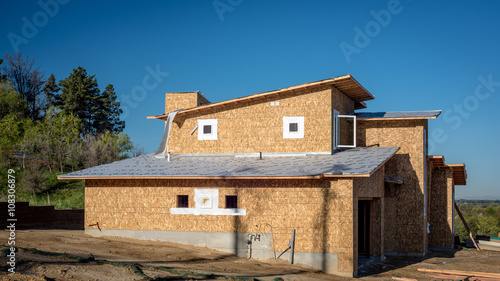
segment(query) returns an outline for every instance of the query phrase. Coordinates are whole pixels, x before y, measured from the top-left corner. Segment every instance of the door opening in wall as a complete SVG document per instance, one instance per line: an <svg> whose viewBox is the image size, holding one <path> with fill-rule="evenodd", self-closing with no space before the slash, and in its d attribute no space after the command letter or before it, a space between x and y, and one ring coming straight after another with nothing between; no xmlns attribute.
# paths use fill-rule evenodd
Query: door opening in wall
<svg viewBox="0 0 500 281"><path fill-rule="evenodd" d="M367 257L370 256L371 234L371 218L370 214L371 206L371 200L359 200L358 203L358 255Z"/></svg>

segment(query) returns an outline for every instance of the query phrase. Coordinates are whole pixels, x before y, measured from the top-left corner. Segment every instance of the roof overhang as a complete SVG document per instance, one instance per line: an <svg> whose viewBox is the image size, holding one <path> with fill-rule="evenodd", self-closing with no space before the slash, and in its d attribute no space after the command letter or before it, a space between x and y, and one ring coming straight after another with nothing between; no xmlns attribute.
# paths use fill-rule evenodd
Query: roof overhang
<svg viewBox="0 0 500 281"><path fill-rule="evenodd" d="M445 161L444 156L440 155L432 155L427 157L428 161L432 164L435 169L450 169L452 170L452 174L453 180L455 185L466 185L467 181L467 173L466 171L465 164L446 164Z"/></svg>
<svg viewBox="0 0 500 281"><path fill-rule="evenodd" d="M395 112L361 112L355 113L357 120L362 121L376 121L385 120L383 121L392 120L416 120L435 119L441 114L441 110L432 110L430 111L417 111Z"/></svg>
<svg viewBox="0 0 500 281"><path fill-rule="evenodd" d="M455 185L466 185L467 175L465 164L448 164L448 168L449 166L452 170L453 174L453 178Z"/></svg>
<svg viewBox="0 0 500 281"><path fill-rule="evenodd" d="M328 79L312 82L290 87L272 91L260 93L234 99L186 109L178 113L176 116L184 116L195 113L199 113L209 111L214 109L219 110L229 106L241 103L252 102L280 96L280 95L291 94L296 92L330 85L336 88L345 94L355 102L356 109L366 108L365 101L374 99L374 96L369 92L355 79L349 74L347 75ZM166 120L168 113L154 116L147 116L148 119L157 119Z"/></svg>
<svg viewBox="0 0 500 281"><path fill-rule="evenodd" d="M366 177L370 177L372 173L368 174L344 175L326 175L302 176L295 176L281 177L277 176L273 177L265 176L255 176L251 177L245 176L208 176L204 177L188 176L170 177L172 176L151 176L129 177L125 176L117 177L112 176L108 177L77 177L67 178L57 176L58 180L104 180L108 179L119 180L138 180L136 179L171 180L179 179L188 180L215 180L219 179L226 180L234 179L241 180L284 180L311 179L334 178L351 178Z"/></svg>

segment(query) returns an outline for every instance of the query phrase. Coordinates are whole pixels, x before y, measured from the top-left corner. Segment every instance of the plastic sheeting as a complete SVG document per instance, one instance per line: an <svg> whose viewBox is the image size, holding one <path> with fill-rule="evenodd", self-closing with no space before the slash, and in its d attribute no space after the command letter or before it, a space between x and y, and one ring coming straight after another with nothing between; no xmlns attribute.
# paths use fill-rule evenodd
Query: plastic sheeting
<svg viewBox="0 0 500 281"><path fill-rule="evenodd" d="M170 132L173 121L177 113L183 109L180 109L169 113L166 122L164 131L160 145L157 150L154 154L154 157L159 158L164 158L165 156L165 151L167 147Z"/></svg>

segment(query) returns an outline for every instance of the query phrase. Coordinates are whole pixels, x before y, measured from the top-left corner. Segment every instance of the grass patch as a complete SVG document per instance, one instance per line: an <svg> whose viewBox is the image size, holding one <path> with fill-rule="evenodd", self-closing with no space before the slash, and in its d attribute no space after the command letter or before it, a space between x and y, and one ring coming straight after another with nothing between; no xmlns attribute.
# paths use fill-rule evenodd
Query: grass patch
<svg viewBox="0 0 500 281"><path fill-rule="evenodd" d="M44 182L47 190L33 196L33 193L26 190L22 186L20 181L22 169L16 167L16 201L20 202L22 201L30 203L30 206L54 206L58 209L84 209L85 193L84 181L76 181L58 180L57 176L63 174L59 172L55 172L51 173L47 172L48 176ZM0 201L7 201L6 192L7 183L3 189L2 187L2 196L0 197ZM1 179L7 179L7 169L0 169Z"/></svg>
<svg viewBox="0 0 500 281"><path fill-rule="evenodd" d="M31 206L54 206L58 209L83 209L84 207L85 196L84 195L84 181L72 181L62 182L57 188L52 188L41 193L35 196L31 194L27 193L23 193L18 195L19 201L29 201Z"/></svg>

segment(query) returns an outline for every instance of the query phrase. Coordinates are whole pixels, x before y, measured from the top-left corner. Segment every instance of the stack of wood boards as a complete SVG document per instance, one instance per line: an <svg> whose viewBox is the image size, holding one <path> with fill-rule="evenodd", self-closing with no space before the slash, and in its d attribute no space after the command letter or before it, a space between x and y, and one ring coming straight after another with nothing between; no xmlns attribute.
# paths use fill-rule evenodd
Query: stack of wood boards
<svg viewBox="0 0 500 281"><path fill-rule="evenodd" d="M500 281L500 273L496 273L476 272L469 271L447 270L437 270L423 269L419 268L418 271L422 272L433 273L428 275L430 277L435 278L439 280L460 280L481 281Z"/></svg>

